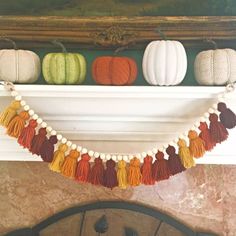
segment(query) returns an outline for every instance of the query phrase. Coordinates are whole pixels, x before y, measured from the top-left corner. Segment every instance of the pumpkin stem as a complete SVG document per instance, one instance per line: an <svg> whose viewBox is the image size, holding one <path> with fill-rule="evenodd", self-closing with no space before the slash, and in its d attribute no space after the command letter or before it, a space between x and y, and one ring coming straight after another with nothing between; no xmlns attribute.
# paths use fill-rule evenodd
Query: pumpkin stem
<svg viewBox="0 0 236 236"><path fill-rule="evenodd" d="M1 35L0 40L2 40L12 43L14 49L17 50L17 46L15 42L9 38L2 36Z"/></svg>
<svg viewBox="0 0 236 236"><path fill-rule="evenodd" d="M167 40L167 39L166 35L162 32L160 28L157 28L156 30L159 34L162 40Z"/></svg>
<svg viewBox="0 0 236 236"><path fill-rule="evenodd" d="M217 43L213 40L211 39L206 39L205 41L212 44L214 48L214 49L218 49Z"/></svg>
<svg viewBox="0 0 236 236"><path fill-rule="evenodd" d="M61 42L57 40L53 40L52 42L53 44L62 48L62 52L65 53L67 53L67 51L65 47Z"/></svg>
<svg viewBox="0 0 236 236"><path fill-rule="evenodd" d="M128 45L124 46L118 48L114 51L114 55L116 55L120 52L125 50L128 49Z"/></svg>

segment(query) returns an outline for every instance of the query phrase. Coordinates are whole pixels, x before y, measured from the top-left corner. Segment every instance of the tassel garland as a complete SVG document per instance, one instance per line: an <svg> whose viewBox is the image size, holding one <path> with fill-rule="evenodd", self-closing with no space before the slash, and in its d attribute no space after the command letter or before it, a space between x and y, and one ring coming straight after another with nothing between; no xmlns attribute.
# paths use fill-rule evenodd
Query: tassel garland
<svg viewBox="0 0 236 236"><path fill-rule="evenodd" d="M195 158L199 158L203 156L206 151L210 151L219 143L225 141L228 137L228 129L236 128L236 116L234 112L227 107L225 103L220 102L216 105L219 112L219 116L215 113L209 113L211 108L203 118L205 122L201 122L198 128L200 132L199 135L194 129L188 131L188 135L178 139L177 144L178 149L176 154L176 140L173 146L169 145L166 149L161 151L155 148L151 151L141 153L144 158L142 167L140 161L141 158L137 158L140 154L130 160L129 164L125 161L125 157L113 155L111 159L106 155L96 152L90 151L85 148L79 147L66 139L57 134L42 121L24 101L17 101L22 99L19 95L0 115L0 125L6 128L6 131L9 136L17 138L18 143L24 148L26 148L33 154L40 155L44 162L49 162L48 166L50 170L60 173L79 182L89 183L106 187L112 189L118 186L122 189L126 189L129 186L138 186L141 184L152 185L159 181L166 180L171 176L178 174L195 165ZM236 88L233 83L227 91L230 91ZM94 154L94 164L90 164L90 160ZM168 154L168 161L164 157L164 151ZM11 96L17 96L18 93L13 92ZM42 127L36 132L38 125ZM152 164L154 153L155 155L155 160ZM115 159L119 159L118 163L114 162ZM14 86L10 88L14 92ZM81 156L79 150L83 150ZM105 168L103 163L106 159ZM205 119L209 115L209 120ZM60 143L57 146L58 139ZM49 132L47 137L47 131Z"/></svg>

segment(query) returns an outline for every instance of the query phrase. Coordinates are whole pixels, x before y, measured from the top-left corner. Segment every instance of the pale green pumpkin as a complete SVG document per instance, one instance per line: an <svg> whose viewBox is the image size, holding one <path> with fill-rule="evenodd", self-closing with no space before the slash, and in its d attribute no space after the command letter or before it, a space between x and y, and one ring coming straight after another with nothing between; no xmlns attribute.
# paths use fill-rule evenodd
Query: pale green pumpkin
<svg viewBox="0 0 236 236"><path fill-rule="evenodd" d="M86 72L86 61L83 55L75 53L48 53L44 58L42 64L42 70L45 81L49 84L80 84L85 80Z"/></svg>

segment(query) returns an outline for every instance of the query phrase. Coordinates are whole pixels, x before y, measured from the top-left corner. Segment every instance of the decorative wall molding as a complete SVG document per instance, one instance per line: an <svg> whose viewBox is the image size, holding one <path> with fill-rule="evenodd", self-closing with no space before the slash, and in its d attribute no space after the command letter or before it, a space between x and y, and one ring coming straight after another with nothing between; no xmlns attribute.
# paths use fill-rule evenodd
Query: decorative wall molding
<svg viewBox="0 0 236 236"><path fill-rule="evenodd" d="M217 45L221 46L221 42L224 46L229 45L233 46L236 38L236 16L195 16L181 17L167 16L145 17L54 17L6 16L0 16L0 34L16 40L19 47L28 48L49 46L51 40L58 39L75 47L94 47L100 45L104 48L112 48L132 42L132 47L139 47L145 45L150 41L160 39L160 37L156 31L156 28L160 28L165 34L168 39L173 39L182 41L185 46L191 46L198 47L202 45L204 39L209 38L219 41ZM115 40L111 35L116 36ZM0 44L7 47L7 44Z"/></svg>
<svg viewBox="0 0 236 236"><path fill-rule="evenodd" d="M16 90L20 92L29 105L50 125L70 139L74 142L93 150L104 152L126 152L130 153L148 150L153 147L159 147L168 142L176 138L178 135L192 127L195 122L203 115L214 102L218 93L224 91L224 87L202 87L198 86L192 87L185 86L169 87L139 86L122 87L112 86L73 86L29 85L17 85ZM235 156L236 152L234 148L236 138L236 134L235 130L230 131L230 135L228 140L222 144L217 146L213 151L197 161L199 163L215 163L236 164ZM4 130L0 128L0 160L40 160L18 146L16 140L9 137L4 134ZM9 103L11 98L8 93L4 89L0 87L0 110ZM232 110L236 111L236 95L234 92L227 103Z"/></svg>

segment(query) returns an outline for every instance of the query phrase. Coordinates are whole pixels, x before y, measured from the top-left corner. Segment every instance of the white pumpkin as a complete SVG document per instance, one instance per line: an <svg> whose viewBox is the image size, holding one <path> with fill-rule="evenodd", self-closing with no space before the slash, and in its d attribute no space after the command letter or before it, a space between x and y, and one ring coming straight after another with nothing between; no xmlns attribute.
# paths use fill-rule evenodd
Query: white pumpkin
<svg viewBox="0 0 236 236"><path fill-rule="evenodd" d="M34 52L26 50L25 50L3 49L5 50L0 50L0 80L9 81L15 83L34 83L39 77L41 69L40 63L40 59Z"/></svg>
<svg viewBox="0 0 236 236"><path fill-rule="evenodd" d="M226 48L228 49L219 49L203 51L199 53L196 57L194 64L194 69L195 77L197 81L200 85L222 85L226 84L230 82L235 82L236 80L236 51L232 49Z"/></svg>
<svg viewBox="0 0 236 236"><path fill-rule="evenodd" d="M146 48L144 53L142 65L144 77L149 84L154 85L165 85L167 86L172 85L176 85L182 82L185 76L187 69L187 56L184 47L179 41L161 40L159 41L151 41Z"/></svg>

